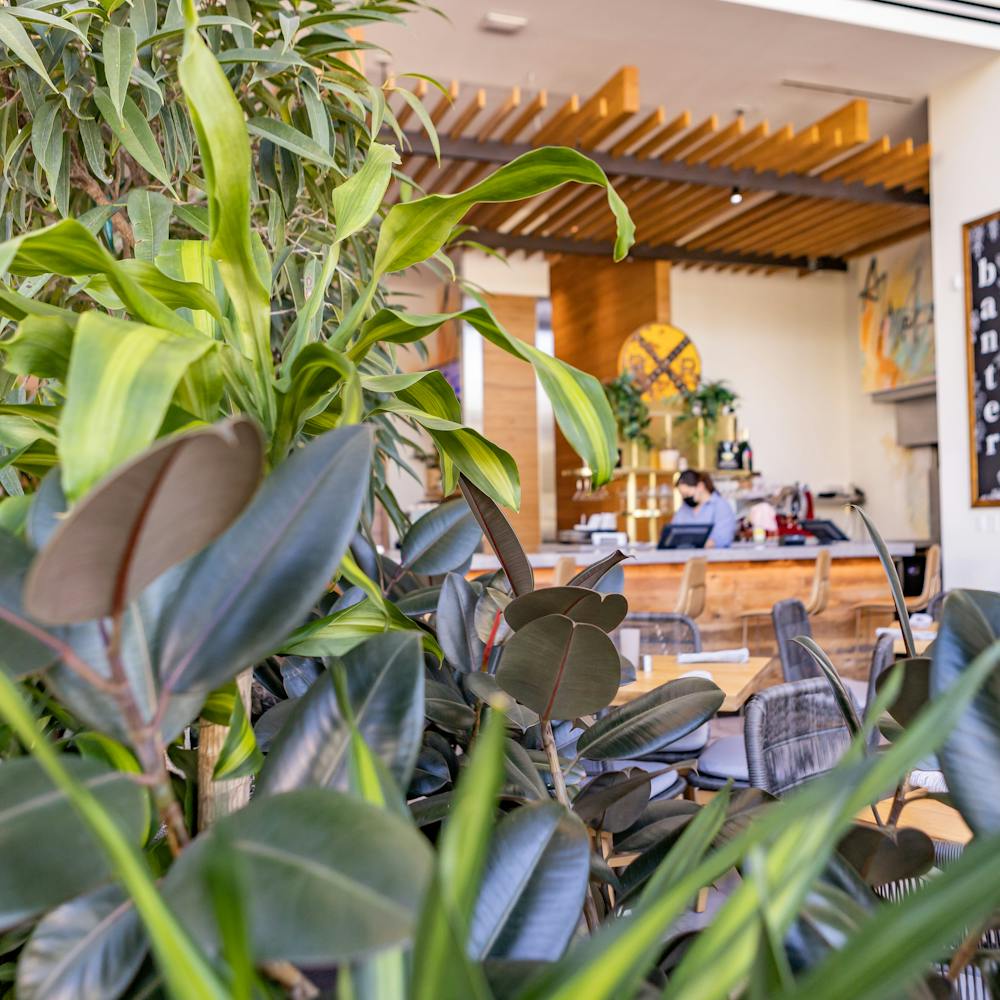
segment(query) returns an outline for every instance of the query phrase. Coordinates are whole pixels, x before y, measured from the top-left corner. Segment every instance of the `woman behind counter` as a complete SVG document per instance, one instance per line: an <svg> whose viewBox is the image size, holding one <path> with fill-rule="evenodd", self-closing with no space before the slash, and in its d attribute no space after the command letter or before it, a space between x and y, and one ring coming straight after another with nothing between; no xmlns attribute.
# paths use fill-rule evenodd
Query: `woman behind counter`
<svg viewBox="0 0 1000 1000"><path fill-rule="evenodd" d="M736 516L730 505L715 489L711 478L706 472L689 469L681 473L677 482L677 488L683 500L683 504L673 516L671 523L678 526L691 525L712 525L712 529L705 547L727 548L733 543L736 527Z"/></svg>

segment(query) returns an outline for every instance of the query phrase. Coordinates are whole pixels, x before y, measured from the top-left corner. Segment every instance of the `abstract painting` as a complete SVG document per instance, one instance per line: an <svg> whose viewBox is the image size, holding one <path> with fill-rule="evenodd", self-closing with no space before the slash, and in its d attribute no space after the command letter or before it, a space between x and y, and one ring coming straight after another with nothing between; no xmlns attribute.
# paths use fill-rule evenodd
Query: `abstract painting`
<svg viewBox="0 0 1000 1000"><path fill-rule="evenodd" d="M864 361L862 378L865 392L873 392L901 388L932 379L935 372L932 280L929 237L919 237L880 251L869 258L860 295L860 344Z"/></svg>

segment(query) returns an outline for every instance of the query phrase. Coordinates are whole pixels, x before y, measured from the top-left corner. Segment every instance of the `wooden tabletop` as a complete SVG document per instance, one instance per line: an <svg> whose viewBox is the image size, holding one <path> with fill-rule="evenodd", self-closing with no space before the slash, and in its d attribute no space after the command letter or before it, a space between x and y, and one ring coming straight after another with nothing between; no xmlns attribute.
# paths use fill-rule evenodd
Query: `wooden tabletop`
<svg viewBox="0 0 1000 1000"><path fill-rule="evenodd" d="M914 642L915 651L918 656L923 655L933 640L923 639L915 639ZM894 653L897 657L906 656L907 652L904 640L899 638L894 641Z"/></svg>
<svg viewBox="0 0 1000 1000"><path fill-rule="evenodd" d="M764 685L764 674L772 661L772 657L750 657L746 663L707 662L703 663L679 663L676 656L653 656L652 669L648 674L638 667L636 681L623 685L619 690L612 704L622 705L668 682L693 671L704 671L710 673L712 679L726 694L720 712L738 712L749 698ZM775 677L780 680L780 671Z"/></svg>
<svg viewBox="0 0 1000 1000"><path fill-rule="evenodd" d="M947 804L931 798L923 798L906 804L901 814L898 826L902 828L915 828L921 830L933 839L964 845L972 838L971 832L958 811ZM878 812L884 821L889 815L893 800L889 798L877 803ZM866 808L858 814L857 819L861 822L875 826L875 821L870 810Z"/></svg>

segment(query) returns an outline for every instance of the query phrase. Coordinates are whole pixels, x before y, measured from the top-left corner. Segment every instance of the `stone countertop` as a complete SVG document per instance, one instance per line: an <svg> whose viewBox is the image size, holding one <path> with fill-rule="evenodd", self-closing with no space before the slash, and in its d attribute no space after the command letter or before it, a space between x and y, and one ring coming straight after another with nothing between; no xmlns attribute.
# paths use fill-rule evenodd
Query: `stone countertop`
<svg viewBox="0 0 1000 1000"><path fill-rule="evenodd" d="M632 557L622 565L626 569L630 565L682 564L696 555L705 557L709 562L760 562L786 560L814 560L820 545L783 546L768 544L758 546L751 543L738 543L729 548L685 549L659 550L655 548L635 548L628 546L623 550ZM588 565L613 551L613 547L586 547L567 545L543 545L540 550L529 554L529 560L533 568L552 568L563 555L573 558L579 566ZM844 541L828 545L832 559L861 558L877 558L875 547L869 542ZM499 568L499 561L491 554L484 553L473 556L472 571L482 571ZM913 555L916 549L914 542L887 542L890 554L899 557Z"/></svg>

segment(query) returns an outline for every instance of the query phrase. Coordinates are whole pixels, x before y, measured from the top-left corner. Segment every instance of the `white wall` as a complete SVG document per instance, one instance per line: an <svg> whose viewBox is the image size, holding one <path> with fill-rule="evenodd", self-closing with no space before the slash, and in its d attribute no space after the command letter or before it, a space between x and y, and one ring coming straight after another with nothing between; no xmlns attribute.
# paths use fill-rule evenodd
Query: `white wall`
<svg viewBox="0 0 1000 1000"><path fill-rule="evenodd" d="M932 241L936 326L942 541L946 587L1000 588L1000 508L972 508L970 490L962 231L962 224L1000 208L1000 133L994 120L1000 97L1000 58L989 65L930 93L930 139L934 152L931 163L932 215Z"/></svg>
<svg viewBox="0 0 1000 1000"><path fill-rule="evenodd" d="M725 379L740 396L739 422L749 431L756 465L769 481L781 483L806 482L815 490L847 486L851 479L849 429L844 401L847 376L845 333L851 322L846 275L820 273L801 279L792 273L767 276L718 273L674 268L671 274L671 321L691 337L701 353L703 378Z"/></svg>

